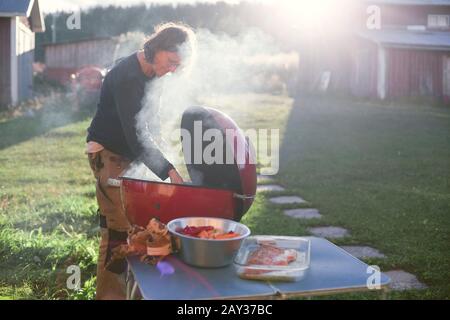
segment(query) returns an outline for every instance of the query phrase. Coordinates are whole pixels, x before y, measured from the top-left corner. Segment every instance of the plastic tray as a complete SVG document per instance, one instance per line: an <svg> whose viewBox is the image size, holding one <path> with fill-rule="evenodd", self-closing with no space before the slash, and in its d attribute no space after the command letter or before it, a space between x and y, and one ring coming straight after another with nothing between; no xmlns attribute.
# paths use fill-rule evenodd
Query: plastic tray
<svg viewBox="0 0 450 320"><path fill-rule="evenodd" d="M234 266L237 274L244 279L273 281L298 281L304 276L310 264L310 240L302 237L278 236L251 236L244 240L234 260ZM285 250L289 249L297 251L295 260L286 265L270 264L249 264L248 260L252 252L265 245L272 246Z"/></svg>

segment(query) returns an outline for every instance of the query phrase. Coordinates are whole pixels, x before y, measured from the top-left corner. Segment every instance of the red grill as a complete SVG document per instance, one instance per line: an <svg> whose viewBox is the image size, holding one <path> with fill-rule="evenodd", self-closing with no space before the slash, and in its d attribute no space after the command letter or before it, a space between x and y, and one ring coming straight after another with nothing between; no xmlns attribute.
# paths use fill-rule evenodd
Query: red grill
<svg viewBox="0 0 450 320"><path fill-rule="evenodd" d="M215 217L238 220L247 212L253 202L256 191L256 171L254 150L250 141L246 138L233 120L223 113L215 109L202 107L193 107L184 112L181 124L181 128L188 131L194 139L194 124L197 129L200 122L202 135L207 129L217 129L221 134L224 142L223 147L223 163L206 164L202 156L201 162L194 163L194 142L183 141L183 150L188 171L192 181L192 185L186 184L181 185L161 182L134 179L122 176L121 190L122 200L125 211L131 223L143 226L153 217L158 217L164 224L175 218L194 216ZM226 153L233 155L234 163L226 163ZM202 141L202 152L210 142ZM227 134L233 137L232 141L226 141ZM239 161L238 156L240 151L242 154Z"/></svg>

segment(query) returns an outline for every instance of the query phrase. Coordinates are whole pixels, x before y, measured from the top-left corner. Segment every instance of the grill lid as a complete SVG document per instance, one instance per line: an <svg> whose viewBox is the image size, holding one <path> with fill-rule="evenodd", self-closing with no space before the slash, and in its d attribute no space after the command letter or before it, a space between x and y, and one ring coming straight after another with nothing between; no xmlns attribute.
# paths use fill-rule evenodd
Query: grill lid
<svg viewBox="0 0 450 320"><path fill-rule="evenodd" d="M193 184L216 188L223 188L235 191L235 197L239 199L236 211L237 220L251 207L256 191L256 160L254 149L249 139L244 136L242 131L230 117L216 109L204 107L193 107L186 110L183 114L181 124L181 138L185 162Z"/></svg>

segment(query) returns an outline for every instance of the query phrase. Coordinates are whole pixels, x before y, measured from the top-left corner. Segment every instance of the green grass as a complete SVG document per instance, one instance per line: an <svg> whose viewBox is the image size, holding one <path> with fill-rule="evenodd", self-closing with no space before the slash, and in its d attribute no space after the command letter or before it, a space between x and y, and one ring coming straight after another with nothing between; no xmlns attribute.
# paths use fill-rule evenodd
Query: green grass
<svg viewBox="0 0 450 320"><path fill-rule="evenodd" d="M92 278L95 273L97 255L98 233L96 211L96 204L94 198L95 190L91 179L86 157L83 153L85 130L89 122L89 115L81 113L74 113L67 106L68 102L63 96L54 99L33 117L3 118L0 124L0 132L2 139L0 146L0 250L0 297L7 298L45 299L68 298L76 298L80 295L66 290L67 266L74 264L80 266L82 281L87 283L84 289L85 297L92 297Z"/></svg>
<svg viewBox="0 0 450 320"><path fill-rule="evenodd" d="M350 229L351 237L337 243L370 245L380 250L389 257L385 260L368 261L378 264L383 270L402 269L412 273L429 286L427 290L391 294L391 298L450 298L450 109L418 105L383 105L328 98L304 98L295 104L290 114L282 149L279 181L292 191L296 191L320 210L324 217L320 222L308 222L309 225L336 225Z"/></svg>
<svg viewBox="0 0 450 320"><path fill-rule="evenodd" d="M374 259L365 262L379 265L383 270L402 269L411 272L428 285L430 289L389 293L390 299L450 299L449 281L450 277L450 110L419 105L387 105L349 101L344 99L306 98L295 101L283 96L259 95L242 96L205 98L200 102L225 110L243 129L279 128L281 140L279 183L288 188L287 194L298 194L310 202L306 205L318 208L324 216L320 221L300 221L284 216L281 208L268 203L266 193L258 194L254 204L243 220L255 234L306 235L308 226L335 225L348 228L352 236L336 243L371 245L389 256L386 260ZM90 113L73 113L69 104L62 96L32 117L0 116L0 256L0 299L90 299L94 297L98 236L94 182L84 152L85 133L91 118ZM66 289L67 266L80 265L83 290L77 293ZM379 293L357 293L332 296L337 299L379 299Z"/></svg>

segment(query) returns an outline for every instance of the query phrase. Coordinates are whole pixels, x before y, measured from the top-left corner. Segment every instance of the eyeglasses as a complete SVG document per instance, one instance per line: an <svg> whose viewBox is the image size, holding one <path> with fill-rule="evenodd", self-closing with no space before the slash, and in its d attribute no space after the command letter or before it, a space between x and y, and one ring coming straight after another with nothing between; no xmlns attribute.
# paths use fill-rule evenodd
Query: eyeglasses
<svg viewBox="0 0 450 320"><path fill-rule="evenodd" d="M168 62L168 66L172 68L173 67L177 68L178 67L179 67L181 63L180 62L179 60L170 59L169 57Z"/></svg>

